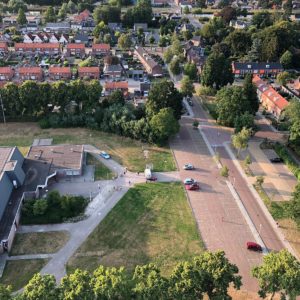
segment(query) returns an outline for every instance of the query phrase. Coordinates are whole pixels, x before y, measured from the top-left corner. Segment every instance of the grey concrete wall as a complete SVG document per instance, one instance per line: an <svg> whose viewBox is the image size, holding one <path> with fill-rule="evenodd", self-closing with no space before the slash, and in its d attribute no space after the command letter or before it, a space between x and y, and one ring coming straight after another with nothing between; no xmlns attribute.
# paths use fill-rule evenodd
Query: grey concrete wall
<svg viewBox="0 0 300 300"><path fill-rule="evenodd" d="M10 196L13 189L13 185L7 174L4 173L2 177L0 179L0 189L1 193L0 202L0 219L2 218L3 214Z"/></svg>

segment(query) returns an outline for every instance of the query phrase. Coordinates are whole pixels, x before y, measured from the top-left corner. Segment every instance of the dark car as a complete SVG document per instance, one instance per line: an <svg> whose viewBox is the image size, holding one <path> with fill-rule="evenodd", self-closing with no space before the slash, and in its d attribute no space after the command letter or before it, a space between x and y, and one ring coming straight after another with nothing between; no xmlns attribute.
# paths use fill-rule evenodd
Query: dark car
<svg viewBox="0 0 300 300"><path fill-rule="evenodd" d="M193 103L191 99L189 99L188 102L189 105L192 106L193 106Z"/></svg>
<svg viewBox="0 0 300 300"><path fill-rule="evenodd" d="M283 159L279 157L274 157L276 158L272 158L271 157L270 162L275 163L282 163L283 161Z"/></svg>
<svg viewBox="0 0 300 300"><path fill-rule="evenodd" d="M199 184L196 182L192 183L194 184L189 185L185 185L186 190L192 190L190 191L195 190L199 190L200 188Z"/></svg>
<svg viewBox="0 0 300 300"><path fill-rule="evenodd" d="M256 251L258 252L262 252L262 247L258 244L254 242L247 242L247 244L246 245L248 250Z"/></svg>

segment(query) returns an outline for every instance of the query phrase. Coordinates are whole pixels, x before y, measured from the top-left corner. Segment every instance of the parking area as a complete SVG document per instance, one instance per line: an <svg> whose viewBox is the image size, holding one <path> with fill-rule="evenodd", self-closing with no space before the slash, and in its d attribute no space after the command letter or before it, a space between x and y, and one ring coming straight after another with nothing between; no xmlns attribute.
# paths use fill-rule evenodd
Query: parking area
<svg viewBox="0 0 300 300"><path fill-rule="evenodd" d="M283 163L271 163L269 160L277 156L274 150L267 149L261 150L260 145L261 141L250 141L248 149L252 159L252 164L249 166L254 176L264 176L264 182L263 186L265 191L268 195L271 200L276 201L286 201L290 200L291 193L296 185L297 181L295 177L288 169Z"/></svg>

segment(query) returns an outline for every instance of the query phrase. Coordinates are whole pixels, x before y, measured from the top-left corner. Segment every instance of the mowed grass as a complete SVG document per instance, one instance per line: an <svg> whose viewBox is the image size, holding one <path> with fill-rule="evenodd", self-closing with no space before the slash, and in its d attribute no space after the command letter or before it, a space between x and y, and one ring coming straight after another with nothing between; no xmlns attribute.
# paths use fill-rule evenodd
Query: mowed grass
<svg viewBox="0 0 300 300"><path fill-rule="evenodd" d="M155 171L171 171L176 170L176 165L169 147L158 147L127 138L112 134L83 128L70 128L48 129L41 129L37 123L31 123L14 123L0 124L0 146L15 146L26 147L30 146L35 138L53 138L53 143L56 144L64 143L83 144L90 144L108 152L117 161L128 168L128 170L135 172L142 171L144 170L146 164L152 163Z"/></svg>
<svg viewBox="0 0 300 300"><path fill-rule="evenodd" d="M157 264L162 270L163 274L168 275L173 267L180 261L190 259L194 256L202 252L203 248L192 213L185 195L182 185L179 183L150 183L146 184L139 184L129 190L116 206L98 226L82 245L68 263L68 270L71 271L78 267L85 269L93 270L100 264L108 266L125 266L129 271L133 270L136 265L146 264L151 262Z"/></svg>
<svg viewBox="0 0 300 300"><path fill-rule="evenodd" d="M26 285L33 276L34 274L39 272L47 262L47 259L32 259L30 260L20 260L8 261L7 260L3 275L0 279L0 284L8 285L12 286L13 291L17 291Z"/></svg>
<svg viewBox="0 0 300 300"><path fill-rule="evenodd" d="M69 237L69 233L66 231L54 231L50 232L43 232L21 233L17 234L14 242L13 247L9 255L41 254L55 253L68 241Z"/></svg>
<svg viewBox="0 0 300 300"><path fill-rule="evenodd" d="M94 179L97 180L107 180L112 179L115 175L113 172L102 163L98 160L92 155L88 153L87 156L87 165L93 165L95 166Z"/></svg>

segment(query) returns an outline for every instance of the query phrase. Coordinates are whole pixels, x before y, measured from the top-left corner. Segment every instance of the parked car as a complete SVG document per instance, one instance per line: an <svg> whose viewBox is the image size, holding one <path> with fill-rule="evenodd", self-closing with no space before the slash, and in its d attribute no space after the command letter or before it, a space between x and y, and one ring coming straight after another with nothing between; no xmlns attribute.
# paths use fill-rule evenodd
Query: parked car
<svg viewBox="0 0 300 300"><path fill-rule="evenodd" d="M157 181L157 177L153 176L149 178L147 178L147 180L152 181Z"/></svg>
<svg viewBox="0 0 300 300"><path fill-rule="evenodd" d="M185 185L186 190L199 190L200 188L199 184L196 182L192 183L194 184L189 185Z"/></svg>
<svg viewBox="0 0 300 300"><path fill-rule="evenodd" d="M194 170L194 166L192 164L188 163L189 164L185 164L183 168L185 170Z"/></svg>
<svg viewBox="0 0 300 300"><path fill-rule="evenodd" d="M279 157L274 157L276 158L272 158L271 157L270 162L275 163L282 163L283 161L283 159Z"/></svg>
<svg viewBox="0 0 300 300"><path fill-rule="evenodd" d="M195 181L193 178L192 178L187 178L184 180L184 184L187 185L191 185L196 182Z"/></svg>
<svg viewBox="0 0 300 300"><path fill-rule="evenodd" d="M104 151L101 151L100 156L105 159L110 159L111 157L109 154Z"/></svg>
<svg viewBox="0 0 300 300"><path fill-rule="evenodd" d="M191 99L189 99L188 102L189 105L192 106L193 106L193 103Z"/></svg>
<svg viewBox="0 0 300 300"><path fill-rule="evenodd" d="M248 250L256 251L258 252L262 252L262 247L258 244L254 242L247 242L247 244L246 245Z"/></svg>

